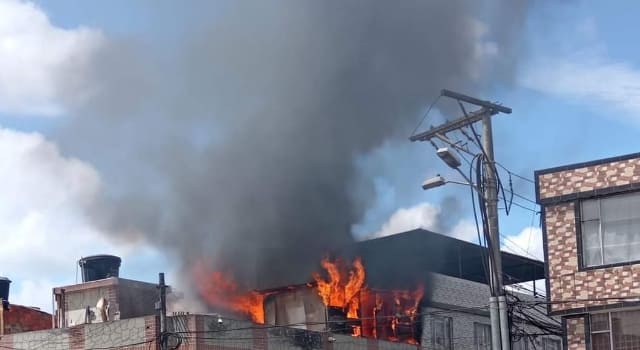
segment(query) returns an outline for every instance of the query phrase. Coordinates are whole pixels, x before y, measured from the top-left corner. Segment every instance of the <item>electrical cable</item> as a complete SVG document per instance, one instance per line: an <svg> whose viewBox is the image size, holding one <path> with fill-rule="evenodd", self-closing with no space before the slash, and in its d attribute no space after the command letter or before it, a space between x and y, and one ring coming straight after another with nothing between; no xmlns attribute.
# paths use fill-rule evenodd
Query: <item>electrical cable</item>
<svg viewBox="0 0 640 350"><path fill-rule="evenodd" d="M494 162L501 168L514 176L531 183L535 185L535 181L531 179L513 172L508 169L503 165L498 162Z"/></svg>
<svg viewBox="0 0 640 350"><path fill-rule="evenodd" d="M432 102L429 106L427 110L423 115L423 116L421 120L412 131L410 136L414 136L416 134L415 133L422 124L426 119L429 113L433 107L438 101L440 99L441 95L439 94Z"/></svg>

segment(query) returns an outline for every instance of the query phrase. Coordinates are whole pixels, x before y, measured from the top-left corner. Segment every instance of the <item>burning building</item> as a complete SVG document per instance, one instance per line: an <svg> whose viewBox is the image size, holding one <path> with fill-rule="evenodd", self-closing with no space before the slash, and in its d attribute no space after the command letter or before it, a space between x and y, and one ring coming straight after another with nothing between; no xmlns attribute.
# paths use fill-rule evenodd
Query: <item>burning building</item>
<svg viewBox="0 0 640 350"><path fill-rule="evenodd" d="M0 340L0 346L24 349L38 349L43 344L57 344L56 349L90 349L97 348L158 349L160 340L167 339L172 348L189 349L396 349L400 350L422 348L451 350L458 349L488 349L490 345L489 313L487 306L489 291L482 266L483 247L424 230L416 230L359 243L353 257L328 257L319 262L318 272L310 276L306 283L259 290L245 290L230 274L208 270L205 261L193 266L197 290L213 313L208 315L179 313L167 317L167 333L160 332L158 312L155 307L158 296L157 285L119 278L120 258L104 255L88 257L81 260L83 283L53 289L57 308L54 317L55 329L9 334ZM545 275L542 262L503 252L503 266L507 283L516 283L540 279ZM559 344L559 337L545 336L534 340L535 348L552 349ZM514 349L526 349L531 339L514 339Z"/></svg>
<svg viewBox="0 0 640 350"><path fill-rule="evenodd" d="M215 311L243 314L257 322L306 330L412 344L429 344L438 349L468 348L487 345L489 341L489 318L487 306L489 291L483 267L483 247L425 230L416 230L363 242L357 245L355 258L326 258L321 261L319 271L311 276L308 282L257 291L241 292L231 278L217 272L205 272L198 266L199 292ZM544 279L544 266L542 262L503 252L504 283L513 284Z"/></svg>

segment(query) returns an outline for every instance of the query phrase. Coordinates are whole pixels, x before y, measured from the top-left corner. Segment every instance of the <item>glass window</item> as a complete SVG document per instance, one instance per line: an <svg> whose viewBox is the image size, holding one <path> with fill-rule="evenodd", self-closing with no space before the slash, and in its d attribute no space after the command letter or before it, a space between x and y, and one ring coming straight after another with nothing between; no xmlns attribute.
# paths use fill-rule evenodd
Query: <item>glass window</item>
<svg viewBox="0 0 640 350"><path fill-rule="evenodd" d="M453 350L452 341L452 319L449 317L442 317L434 316L431 321L432 343L432 348L438 350Z"/></svg>
<svg viewBox="0 0 640 350"><path fill-rule="evenodd" d="M628 311L596 314L591 314L591 338L593 350L633 350L640 349L640 310Z"/></svg>
<svg viewBox="0 0 640 350"><path fill-rule="evenodd" d="M544 338L543 341L543 349L546 350L562 350L561 343L559 339Z"/></svg>
<svg viewBox="0 0 640 350"><path fill-rule="evenodd" d="M640 193L620 195L600 199L586 200L581 203L582 253L584 266L593 266L627 262L640 260Z"/></svg>
<svg viewBox="0 0 640 350"><path fill-rule="evenodd" d="M474 345L476 350L491 350L491 329L489 325L485 324L478 323L474 323Z"/></svg>

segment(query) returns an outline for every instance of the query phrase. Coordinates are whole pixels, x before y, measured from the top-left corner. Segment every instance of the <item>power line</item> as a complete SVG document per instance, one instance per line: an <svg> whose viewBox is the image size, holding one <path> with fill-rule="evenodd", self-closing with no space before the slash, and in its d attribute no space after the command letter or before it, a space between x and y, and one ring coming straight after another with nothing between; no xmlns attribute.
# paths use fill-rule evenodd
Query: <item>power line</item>
<svg viewBox="0 0 640 350"><path fill-rule="evenodd" d="M504 170L508 172L510 174L521 179L531 183L535 185L535 181L531 179L513 172L506 168L505 166L498 162L495 162L495 164L496 164Z"/></svg>
<svg viewBox="0 0 640 350"><path fill-rule="evenodd" d="M415 135L415 133L417 130L422 124L426 119L429 113L433 107L438 101L440 99L441 95L438 95L432 102L429 106L427 110L423 115L422 119L421 120L416 126L411 133L411 136Z"/></svg>

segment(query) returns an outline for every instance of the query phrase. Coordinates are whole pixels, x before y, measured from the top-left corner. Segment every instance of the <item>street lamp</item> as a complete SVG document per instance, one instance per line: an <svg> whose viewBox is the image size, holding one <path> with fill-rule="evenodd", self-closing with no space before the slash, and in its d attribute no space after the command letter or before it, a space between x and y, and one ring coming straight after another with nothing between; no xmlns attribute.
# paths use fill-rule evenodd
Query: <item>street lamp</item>
<svg viewBox="0 0 640 350"><path fill-rule="evenodd" d="M458 169L461 165L460 158L459 160L458 156L447 147L442 147L438 149L437 148L436 154L450 167L454 169Z"/></svg>
<svg viewBox="0 0 640 350"><path fill-rule="evenodd" d="M476 185L470 182L464 182L451 180L447 180L442 176L438 174L434 177L428 179L423 182L422 186L423 190L427 190L445 185L445 184L450 183L462 185L470 186L477 190Z"/></svg>
<svg viewBox="0 0 640 350"><path fill-rule="evenodd" d="M427 190L430 189L444 185L447 181L442 176L438 175L436 176L428 179L423 182L422 186L423 190Z"/></svg>

